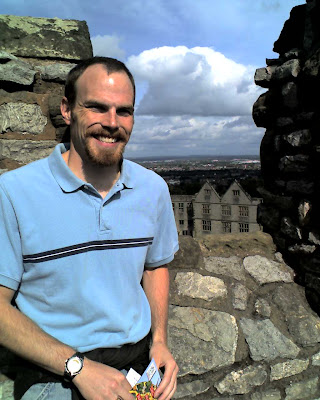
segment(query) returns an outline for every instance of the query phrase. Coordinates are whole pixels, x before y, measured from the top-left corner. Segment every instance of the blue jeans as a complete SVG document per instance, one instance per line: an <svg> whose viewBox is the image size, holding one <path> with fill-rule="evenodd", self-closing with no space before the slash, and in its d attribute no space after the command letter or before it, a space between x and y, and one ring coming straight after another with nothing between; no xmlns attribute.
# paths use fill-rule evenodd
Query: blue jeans
<svg viewBox="0 0 320 400"><path fill-rule="evenodd" d="M48 383L39 383L32 386L27 391L23 396L21 400L71 400L72 396L71 393L71 389L63 387L61 383L50 382Z"/></svg>

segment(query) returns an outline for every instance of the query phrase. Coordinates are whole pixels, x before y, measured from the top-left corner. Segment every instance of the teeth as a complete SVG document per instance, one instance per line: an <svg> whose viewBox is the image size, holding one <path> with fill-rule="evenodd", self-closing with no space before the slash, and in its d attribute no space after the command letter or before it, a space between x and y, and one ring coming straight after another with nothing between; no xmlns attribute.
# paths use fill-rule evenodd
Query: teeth
<svg viewBox="0 0 320 400"><path fill-rule="evenodd" d="M114 138L110 138L103 136L98 136L97 139L102 142L107 143L115 143L116 141L116 139Z"/></svg>

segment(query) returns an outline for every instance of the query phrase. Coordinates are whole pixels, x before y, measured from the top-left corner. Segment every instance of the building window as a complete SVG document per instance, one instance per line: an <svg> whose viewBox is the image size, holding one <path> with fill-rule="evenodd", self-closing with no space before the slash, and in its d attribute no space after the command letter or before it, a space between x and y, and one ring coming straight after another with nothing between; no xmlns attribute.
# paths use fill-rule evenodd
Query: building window
<svg viewBox="0 0 320 400"><path fill-rule="evenodd" d="M229 205L222 205L222 216L231 216L231 206Z"/></svg>
<svg viewBox="0 0 320 400"><path fill-rule="evenodd" d="M205 195L211 196L209 195L211 195L211 191L212 190L208 189L203 190L205 191Z"/></svg>
<svg viewBox="0 0 320 400"><path fill-rule="evenodd" d="M202 204L202 210L204 214L209 214L210 212L210 204Z"/></svg>
<svg viewBox="0 0 320 400"><path fill-rule="evenodd" d="M245 223L239 223L239 231L242 232L249 232L249 224Z"/></svg>
<svg viewBox="0 0 320 400"><path fill-rule="evenodd" d="M182 233L184 236L188 235L188 230L183 230Z"/></svg>
<svg viewBox="0 0 320 400"><path fill-rule="evenodd" d="M179 211L184 211L184 203L179 203Z"/></svg>
<svg viewBox="0 0 320 400"><path fill-rule="evenodd" d="M175 210L175 203L172 203L173 211Z"/></svg>
<svg viewBox="0 0 320 400"><path fill-rule="evenodd" d="M238 197L240 196L240 190L233 190L233 196Z"/></svg>
<svg viewBox="0 0 320 400"><path fill-rule="evenodd" d="M179 225L184 225L184 220L179 220Z"/></svg>
<svg viewBox="0 0 320 400"><path fill-rule="evenodd" d="M211 231L211 221L207 220L202 220L202 227L203 231Z"/></svg>
<svg viewBox="0 0 320 400"><path fill-rule="evenodd" d="M225 233L231 233L231 223L229 222L222 222L222 231Z"/></svg>
<svg viewBox="0 0 320 400"><path fill-rule="evenodd" d="M242 217L248 217L249 215L249 207L247 206L239 206L239 216Z"/></svg>

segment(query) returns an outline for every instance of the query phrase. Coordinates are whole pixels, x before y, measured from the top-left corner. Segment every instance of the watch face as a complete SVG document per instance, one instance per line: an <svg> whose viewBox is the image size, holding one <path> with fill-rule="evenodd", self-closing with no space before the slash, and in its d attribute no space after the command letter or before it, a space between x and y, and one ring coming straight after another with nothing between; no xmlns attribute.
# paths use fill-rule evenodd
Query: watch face
<svg viewBox="0 0 320 400"><path fill-rule="evenodd" d="M69 359L66 366L67 366L68 371L72 374L74 374L80 371L82 367L82 360L78 357L74 357L70 359Z"/></svg>

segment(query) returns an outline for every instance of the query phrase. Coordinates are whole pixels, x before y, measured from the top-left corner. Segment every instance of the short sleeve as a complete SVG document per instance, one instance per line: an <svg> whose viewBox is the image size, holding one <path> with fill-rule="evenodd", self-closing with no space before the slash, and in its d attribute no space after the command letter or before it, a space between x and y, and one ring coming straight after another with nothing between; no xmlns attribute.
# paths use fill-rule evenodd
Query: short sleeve
<svg viewBox="0 0 320 400"><path fill-rule="evenodd" d="M20 235L17 220L12 203L4 187L0 183L0 263L0 284L14 290L17 290L20 282L23 271L23 266Z"/></svg>
<svg viewBox="0 0 320 400"><path fill-rule="evenodd" d="M156 227L153 242L148 251L145 264L145 268L155 268L166 264L173 260L175 254L179 248L177 230L172 205L170 194L167 186L165 182L163 182L163 186L159 200L158 205L159 210L158 214Z"/></svg>

